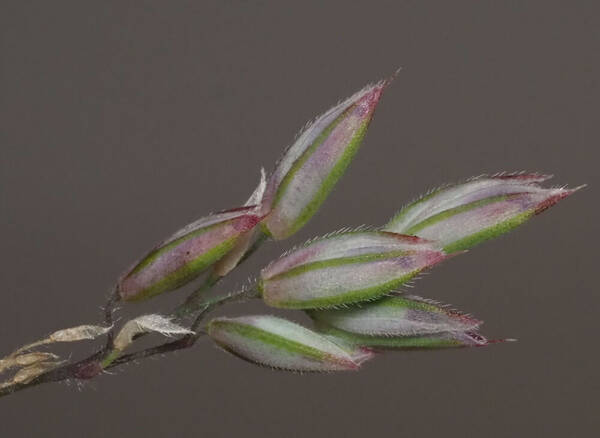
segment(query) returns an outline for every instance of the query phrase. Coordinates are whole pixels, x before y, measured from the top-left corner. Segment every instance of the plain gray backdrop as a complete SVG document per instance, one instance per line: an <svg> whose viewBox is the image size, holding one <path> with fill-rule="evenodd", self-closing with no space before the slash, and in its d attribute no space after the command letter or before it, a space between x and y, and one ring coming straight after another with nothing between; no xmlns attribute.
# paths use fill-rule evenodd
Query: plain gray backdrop
<svg viewBox="0 0 600 438"><path fill-rule="evenodd" d="M205 436L215 437L504 436L592 436L598 427L598 293L597 289L599 92L599 9L596 2L511 1L429 2L407 1L381 2L37 1L4 3L0 15L0 132L0 216L1 262L0 351L4 353L59 328L99 321L107 291L120 272L158 241L200 215L241 204L256 185L261 164L269 170L305 122L368 83L404 68L383 98L358 156L316 217L291 240L269 244L218 288L223 292L237 288L260 267L292 245L342 227L384 223L402 204L432 187L488 172L524 170L554 173L553 185L590 185L512 233L445 263L417 282L414 293L450 303L485 320L483 332L490 337L516 337L520 342L479 349L384 354L356 373L300 376L258 368L225 354L203 339L194 349L125 368L82 385L49 384L0 399L0 435L8 437ZM141 305L123 306L120 316L172 308L186 293L175 292ZM255 303L223 309L220 314L272 312ZM78 345L74 358L92 351L94 342Z"/></svg>

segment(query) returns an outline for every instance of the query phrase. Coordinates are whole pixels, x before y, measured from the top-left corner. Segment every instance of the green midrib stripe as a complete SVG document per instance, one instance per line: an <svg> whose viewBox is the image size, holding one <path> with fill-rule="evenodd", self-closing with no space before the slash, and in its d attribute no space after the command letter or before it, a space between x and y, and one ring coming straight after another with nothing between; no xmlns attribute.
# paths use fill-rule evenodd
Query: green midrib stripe
<svg viewBox="0 0 600 438"><path fill-rule="evenodd" d="M517 194L512 194L510 195L500 195L476 201L463 205L446 210L430 217L404 231L404 233L413 235L427 227L464 212L470 211L470 210L508 199Z"/></svg>
<svg viewBox="0 0 600 438"><path fill-rule="evenodd" d="M182 243L190 239L205 233L215 228L232 222L232 218L230 220L211 225L207 227L198 229L175 240L166 245L151 251L132 269L128 276L137 273L155 261L158 257L176 247Z"/></svg>
<svg viewBox="0 0 600 438"><path fill-rule="evenodd" d="M227 331L232 331L242 336L274 346L289 353L301 355L318 360L322 360L329 355L315 348L276 334L268 332L262 329L244 324L232 322L213 322L210 324L220 326Z"/></svg>
<svg viewBox="0 0 600 438"><path fill-rule="evenodd" d="M378 285L362 289L346 292L336 295L311 299L291 300L279 301L268 303L276 307L295 309L323 309L345 304L349 304L357 302L371 300L380 297L393 290L412 278L423 269L418 269L388 282Z"/></svg>
<svg viewBox="0 0 600 438"><path fill-rule="evenodd" d="M394 227L395 223L402 219L411 211L417 206L426 201L432 198L447 188L441 188L436 190L435 190L428 194L418 199L402 208L388 223L385 227L386 229Z"/></svg>
<svg viewBox="0 0 600 438"><path fill-rule="evenodd" d="M472 247L482 242L499 236L522 224L535 214L534 210L530 211L527 211L500 223L458 240L450 243L444 247L444 251L449 254L457 251L461 251Z"/></svg>
<svg viewBox="0 0 600 438"><path fill-rule="evenodd" d="M277 205L280 199L297 172L317 149L327 138L333 130L346 116L348 111L353 108L353 104L345 110L332 122L324 130L302 154L293 164L292 166L286 174L279 186L277 190L273 204L273 208Z"/></svg>
<svg viewBox="0 0 600 438"><path fill-rule="evenodd" d="M351 264L355 264L395 258L410 254L412 252L405 250L399 250L383 253L367 254L356 256L338 258L313 262L298 266L269 278L266 281L276 280L296 276L312 270L322 269L347 265Z"/></svg>
<svg viewBox="0 0 600 438"><path fill-rule="evenodd" d="M429 348L452 347L462 346L459 341L434 335L395 337L372 336L356 334L333 328L328 327L323 331L328 335L342 339L344 341L356 346L390 348Z"/></svg>
<svg viewBox="0 0 600 438"><path fill-rule="evenodd" d="M160 293L179 288L199 275L205 269L219 259L233 247L237 237L233 237L212 248L187 264L144 289L134 296L126 299L129 301L139 301L151 297Z"/></svg>
<svg viewBox="0 0 600 438"><path fill-rule="evenodd" d="M362 123L353 137L344 150L344 152L340 158L336 163L322 183L314 198L305 206L301 213L292 226L288 234L292 234L299 230L316 212L332 190L336 183L341 177L356 153L366 133L367 128L370 122L370 116L369 119Z"/></svg>

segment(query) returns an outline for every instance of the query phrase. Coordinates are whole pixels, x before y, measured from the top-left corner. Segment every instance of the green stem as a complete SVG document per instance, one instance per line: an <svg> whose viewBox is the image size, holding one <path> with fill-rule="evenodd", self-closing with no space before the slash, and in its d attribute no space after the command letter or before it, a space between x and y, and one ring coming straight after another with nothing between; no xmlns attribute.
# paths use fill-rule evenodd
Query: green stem
<svg viewBox="0 0 600 438"><path fill-rule="evenodd" d="M252 287L253 288L244 289L221 296L205 302L201 305L202 310L198 314L194 322L189 328L196 333L201 322L206 315L222 305L235 302L243 302L252 298L258 298L260 295L256 288Z"/></svg>
<svg viewBox="0 0 600 438"><path fill-rule="evenodd" d="M102 368L105 369L121 355L121 350L115 349L114 349L108 353L101 363Z"/></svg>
<svg viewBox="0 0 600 438"><path fill-rule="evenodd" d="M252 245L241 258L236 267L243 263L247 259L252 255L269 239L269 235L267 235L260 227L260 233L256 240Z"/></svg>
<svg viewBox="0 0 600 438"><path fill-rule="evenodd" d="M202 300L204 293L208 291L220 281L223 277L218 276L211 272L207 277L204 283L192 292L182 304L177 307L173 313L173 315L177 320L193 314L200 310L203 304Z"/></svg>

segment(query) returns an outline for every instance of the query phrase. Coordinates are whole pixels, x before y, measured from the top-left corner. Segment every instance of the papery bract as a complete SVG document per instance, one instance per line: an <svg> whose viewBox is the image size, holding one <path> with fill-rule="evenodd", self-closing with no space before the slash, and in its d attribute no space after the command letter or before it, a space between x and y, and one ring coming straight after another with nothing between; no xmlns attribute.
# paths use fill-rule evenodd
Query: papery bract
<svg viewBox="0 0 600 438"><path fill-rule="evenodd" d="M364 136L387 81L382 81L366 87L335 106L306 126L293 144L285 153L268 181L263 201L263 212L266 216L262 223L266 232L276 239L283 239L293 234L299 229L313 216L344 172L357 151Z"/></svg>
<svg viewBox="0 0 600 438"><path fill-rule="evenodd" d="M377 336L411 336L454 331L472 331L478 328L481 322L469 316L440 305L432 301L413 296L402 295L385 297L377 301L353 306L346 309L323 310L310 311L310 316L315 320L339 329L358 334Z"/></svg>
<svg viewBox="0 0 600 438"><path fill-rule="evenodd" d="M261 271L258 288L267 304L275 307L305 309L330 307L373 299L385 295L410 279L423 270L445 259L446 255L442 251L423 239L394 233L374 231L353 231L334 234L311 242L302 247L286 254L266 267Z"/></svg>
<svg viewBox="0 0 600 438"><path fill-rule="evenodd" d="M141 334L154 332L159 333L165 336L186 335L193 334L194 332L175 323L170 319L158 314L150 314L140 316L125 323L115 338L113 343L116 350L123 351L129 346L136 336Z"/></svg>
<svg viewBox="0 0 600 438"><path fill-rule="evenodd" d="M350 349L337 344L324 336L297 324L281 318L267 315L257 315L232 318L215 318L208 324L208 334L220 347L243 359L256 364L284 370L301 371L329 371L352 370L358 369L361 363L370 358L372 354L369 350L358 348Z"/></svg>
<svg viewBox="0 0 600 438"><path fill-rule="evenodd" d="M5 358L0 359L0 374L11 368L20 367L27 367L41 362L58 361L59 357L53 353L43 352L26 352L26 353L11 355Z"/></svg>
<svg viewBox="0 0 600 438"><path fill-rule="evenodd" d="M405 207L385 226L385 230L418 236L439 242L447 253L467 249L481 242L507 232L571 194L578 189L550 188L540 187L538 183L550 178L544 174L501 174L490 177L478 177L461 184L453 185L436 190Z"/></svg>
<svg viewBox="0 0 600 438"><path fill-rule="evenodd" d="M129 301L147 298L163 292L176 289L197 277L204 270L225 255L243 235L257 225L261 218L257 215L255 206L249 206L213 214L200 219L185 227L157 246L122 276L117 285L120 296L123 300Z"/></svg>

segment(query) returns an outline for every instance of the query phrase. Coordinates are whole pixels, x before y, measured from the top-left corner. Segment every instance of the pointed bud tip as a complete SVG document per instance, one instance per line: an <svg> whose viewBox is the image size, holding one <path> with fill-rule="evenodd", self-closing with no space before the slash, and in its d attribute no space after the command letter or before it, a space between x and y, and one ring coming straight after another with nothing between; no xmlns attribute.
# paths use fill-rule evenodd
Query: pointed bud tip
<svg viewBox="0 0 600 438"><path fill-rule="evenodd" d="M472 329L476 329L482 325L483 325L484 321L476 318L469 314L462 313L458 311L453 310L448 313L452 316L457 319L466 325L471 326Z"/></svg>
<svg viewBox="0 0 600 438"><path fill-rule="evenodd" d="M568 189L569 193L570 194L574 193L579 190L587 187L589 185L586 183L572 189Z"/></svg>
<svg viewBox="0 0 600 438"><path fill-rule="evenodd" d="M375 357L376 353L374 349L367 347L361 346L357 347L357 351L353 352L351 356L352 356L352 360L354 365L353 370L358 370L362 365L364 363L370 360Z"/></svg>
<svg viewBox="0 0 600 438"><path fill-rule="evenodd" d="M362 117L370 118L372 115L379 101L386 86L384 81L381 81L371 86L369 90L359 99L355 102L354 106L357 110L358 114Z"/></svg>
<svg viewBox="0 0 600 438"><path fill-rule="evenodd" d="M513 338L497 339L488 339L481 335L475 332L466 332L464 333L476 343L472 346L483 347L488 345L506 343L511 342L515 342L518 340Z"/></svg>
<svg viewBox="0 0 600 438"><path fill-rule="evenodd" d="M373 112L383 93L392 83L402 69L402 67L400 67L390 76L375 83L366 86L363 90L367 90L364 95L359 98L355 103L356 106L363 107L365 110L365 114L368 113Z"/></svg>
<svg viewBox="0 0 600 438"><path fill-rule="evenodd" d="M541 213L554 205L563 199L571 195L577 191L587 186L587 183L579 186L572 189L562 188L551 190L548 191L554 192L544 200L537 205L533 214L537 215Z"/></svg>
<svg viewBox="0 0 600 438"><path fill-rule="evenodd" d="M389 87L392 84L399 74L403 69L403 67L398 67L389 77L383 80L382 79L383 88L385 89Z"/></svg>
<svg viewBox="0 0 600 438"><path fill-rule="evenodd" d="M495 344L512 342L517 342L518 340L514 338L507 338L505 339L495 339L487 340L486 344L484 345Z"/></svg>

